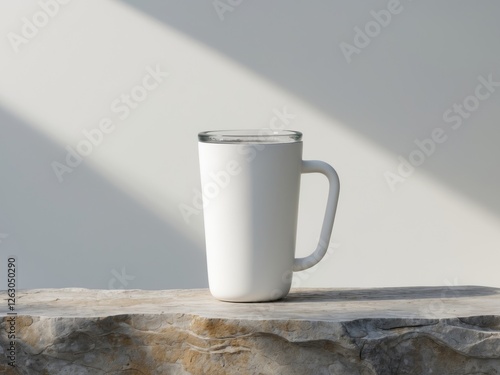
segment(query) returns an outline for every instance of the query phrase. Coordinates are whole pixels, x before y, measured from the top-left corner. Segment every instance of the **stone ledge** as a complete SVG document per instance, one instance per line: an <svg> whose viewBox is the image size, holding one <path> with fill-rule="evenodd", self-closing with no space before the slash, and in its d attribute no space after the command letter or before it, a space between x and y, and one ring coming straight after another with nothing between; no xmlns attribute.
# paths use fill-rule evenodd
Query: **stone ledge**
<svg viewBox="0 0 500 375"><path fill-rule="evenodd" d="M6 303L2 306L0 330L0 372L7 374L301 374L355 374L359 375L392 374L500 374L500 288L470 287L434 287L361 289L294 289L285 300L268 303L228 303L214 300L206 289L152 291L128 290L50 289L18 291L16 302L17 368L7 366L6 353L8 349ZM2 300L8 299L4 290Z"/></svg>

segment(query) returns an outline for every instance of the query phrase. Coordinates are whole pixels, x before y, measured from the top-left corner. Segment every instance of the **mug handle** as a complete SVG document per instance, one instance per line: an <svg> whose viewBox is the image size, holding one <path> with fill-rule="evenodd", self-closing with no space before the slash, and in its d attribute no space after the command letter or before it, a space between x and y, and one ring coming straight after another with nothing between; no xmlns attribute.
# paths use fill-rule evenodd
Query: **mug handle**
<svg viewBox="0 0 500 375"><path fill-rule="evenodd" d="M339 178L334 168L325 162L316 160L303 160L302 163L301 173L319 173L323 174L328 178L329 184L329 190L326 208L322 227L319 242L314 252L310 255L306 257L294 259L293 270L294 272L304 270L314 266L323 258L326 253L331 236L338 200L340 188Z"/></svg>

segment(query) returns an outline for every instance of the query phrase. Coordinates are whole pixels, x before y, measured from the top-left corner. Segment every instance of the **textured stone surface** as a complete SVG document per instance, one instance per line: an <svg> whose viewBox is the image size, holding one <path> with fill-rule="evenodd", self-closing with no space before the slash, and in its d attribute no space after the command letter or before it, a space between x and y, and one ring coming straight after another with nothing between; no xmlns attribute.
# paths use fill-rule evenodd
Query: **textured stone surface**
<svg viewBox="0 0 500 375"><path fill-rule="evenodd" d="M8 367L5 355L8 348L7 330L6 292L0 292L4 303L0 312L0 373L11 374L306 374L352 374L356 375L393 374L500 374L500 289L481 287L420 287L413 288L351 289L300 289L292 291L286 299L277 302L252 304L219 302L213 299L206 290L171 290L167 291L60 289L18 291L16 303L17 368Z"/></svg>

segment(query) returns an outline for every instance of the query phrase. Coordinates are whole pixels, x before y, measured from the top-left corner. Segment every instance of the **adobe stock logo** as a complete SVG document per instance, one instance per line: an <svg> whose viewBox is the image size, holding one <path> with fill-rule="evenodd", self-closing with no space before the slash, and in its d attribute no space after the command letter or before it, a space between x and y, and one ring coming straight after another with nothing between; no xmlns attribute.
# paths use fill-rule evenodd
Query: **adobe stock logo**
<svg viewBox="0 0 500 375"><path fill-rule="evenodd" d="M52 18L56 17L59 13L61 5L69 4L70 0L41 0L37 2L41 10L35 12L30 18L24 17L21 19L22 25L21 24L20 34L13 32L8 32L7 37L15 53L18 53L21 46L29 43L29 41L36 37L39 33L41 29L47 26Z"/></svg>

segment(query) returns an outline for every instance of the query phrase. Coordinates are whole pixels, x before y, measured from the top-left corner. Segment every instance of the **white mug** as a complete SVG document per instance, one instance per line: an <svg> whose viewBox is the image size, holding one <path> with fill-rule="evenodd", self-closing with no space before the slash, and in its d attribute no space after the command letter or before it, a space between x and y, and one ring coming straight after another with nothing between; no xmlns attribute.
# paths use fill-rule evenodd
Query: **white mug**
<svg viewBox="0 0 500 375"><path fill-rule="evenodd" d="M277 300L286 296L290 290L293 272L307 269L318 263L326 253L330 240L339 194L339 180L336 171L328 164L321 161L302 161L302 134L298 131L261 129L257 130L242 130L210 131L199 133L199 155L202 190L209 288L212 295L219 300L235 302L253 302ZM329 193L319 243L312 254L303 258L295 258L295 248L301 173L320 172L329 179Z"/></svg>

